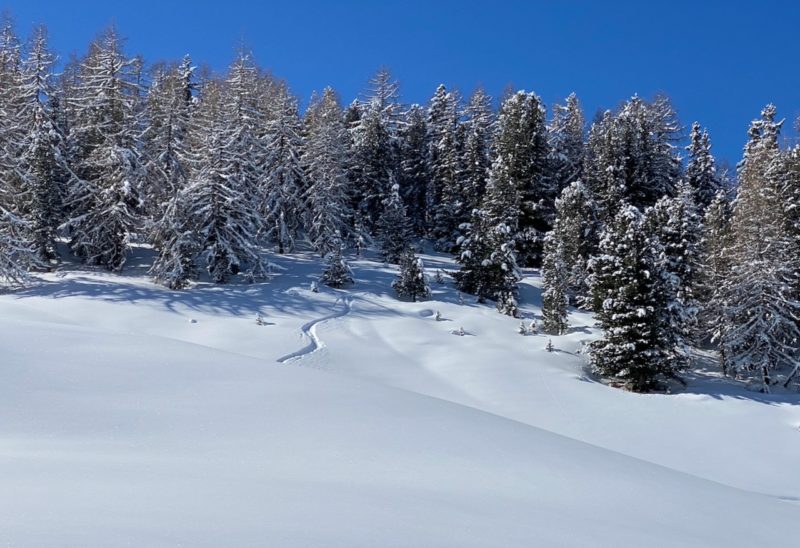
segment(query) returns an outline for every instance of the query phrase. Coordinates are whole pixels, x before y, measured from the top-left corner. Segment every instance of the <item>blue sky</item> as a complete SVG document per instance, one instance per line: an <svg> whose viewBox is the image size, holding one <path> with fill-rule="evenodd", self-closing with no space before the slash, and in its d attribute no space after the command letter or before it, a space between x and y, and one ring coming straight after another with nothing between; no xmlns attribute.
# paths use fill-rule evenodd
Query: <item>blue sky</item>
<svg viewBox="0 0 800 548"><path fill-rule="evenodd" d="M734 163L740 155L749 122L767 102L774 102L789 126L800 113L800 41L797 37L800 3L789 1L610 1L500 0L480 2L469 0L346 1L159 1L113 2L107 1L32 0L2 3L13 16L22 35L37 21L48 25L53 47L64 57L70 52L83 53L92 37L113 22L127 39L127 53L141 53L149 61L177 58L189 52L196 61L223 70L242 41L252 49L258 62L286 80L303 101L315 90L331 84L347 103L358 94L377 67L387 65L400 82L404 102L425 102L440 82L468 94L479 83L496 96L508 85L537 92L549 106L574 90L583 101L589 120L599 108L612 108L634 93L647 97L662 91L672 98L686 127L696 119L709 128L717 155Z"/></svg>

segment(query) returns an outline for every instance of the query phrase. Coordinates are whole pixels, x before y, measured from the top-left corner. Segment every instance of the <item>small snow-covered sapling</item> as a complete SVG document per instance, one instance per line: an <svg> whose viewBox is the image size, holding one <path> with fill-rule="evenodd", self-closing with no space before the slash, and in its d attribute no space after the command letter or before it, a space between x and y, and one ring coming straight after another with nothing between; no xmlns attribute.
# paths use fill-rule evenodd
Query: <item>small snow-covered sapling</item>
<svg viewBox="0 0 800 548"><path fill-rule="evenodd" d="M442 317L440 311L437 310L435 313L435 321L442 321Z"/></svg>
<svg viewBox="0 0 800 548"><path fill-rule="evenodd" d="M445 283L444 277L442 273L441 269L440 269L436 271L435 278L436 283L441 285Z"/></svg>
<svg viewBox="0 0 800 548"><path fill-rule="evenodd" d="M548 344L547 342L546 348L547 352L552 352L554 351L554 347L552 341L552 339L548 339Z"/></svg>
<svg viewBox="0 0 800 548"><path fill-rule="evenodd" d="M537 323L535 319L531 321L530 326L530 333L535 335L538 332L537 327Z"/></svg>
<svg viewBox="0 0 800 548"><path fill-rule="evenodd" d="M518 329L518 333L522 335L526 335L528 334L528 330L525 325L524 322L525 321L521 321L519 326Z"/></svg>
<svg viewBox="0 0 800 548"><path fill-rule="evenodd" d="M260 314L257 314L256 323L257 325L262 326L266 323L263 318Z"/></svg>
<svg viewBox="0 0 800 548"><path fill-rule="evenodd" d="M317 293L319 292L319 288L318 283L317 281L312 281L310 285L310 290L315 293Z"/></svg>

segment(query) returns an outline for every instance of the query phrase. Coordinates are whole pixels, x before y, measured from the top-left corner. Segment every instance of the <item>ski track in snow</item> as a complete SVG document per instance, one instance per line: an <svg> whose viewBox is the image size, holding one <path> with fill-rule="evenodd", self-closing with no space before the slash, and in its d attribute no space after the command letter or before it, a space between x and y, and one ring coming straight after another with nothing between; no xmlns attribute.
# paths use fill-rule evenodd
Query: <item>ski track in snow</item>
<svg viewBox="0 0 800 548"><path fill-rule="evenodd" d="M278 359L277 363L285 363L305 358L323 349L326 345L319 337L316 332L316 327L321 324L330 320L343 317L349 314L352 308L352 297L348 296L336 300L335 305L341 301L343 305L341 309L320 318L311 321L301 326L301 332L303 336L309 340L308 344L302 348L294 352L288 354Z"/></svg>

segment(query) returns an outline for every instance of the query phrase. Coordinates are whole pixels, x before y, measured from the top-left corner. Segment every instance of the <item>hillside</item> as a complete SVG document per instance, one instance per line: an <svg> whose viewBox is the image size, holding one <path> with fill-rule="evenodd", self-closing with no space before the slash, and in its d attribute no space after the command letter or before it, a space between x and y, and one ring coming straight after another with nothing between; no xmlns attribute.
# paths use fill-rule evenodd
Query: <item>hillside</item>
<svg viewBox="0 0 800 548"><path fill-rule="evenodd" d="M570 334L552 339L556 352L546 353L547 336L519 336L516 321L466 297L463 304L450 283L435 284L431 302L402 303L390 291L395 269L367 259L352 262L357 283L349 290L308 289L322 268L315 256L299 254L276 259L282 269L266 284L216 286L204 283L182 293L155 286L143 275L148 250L138 249L126 276L69 267L41 277L32 288L0 296L0 463L0 528L4 547L216 546L399 546L716 546L793 545L800 508L800 476L792 473L800 456L800 409L795 396L754 394L715 375L713 365L700 360L686 389L676 394L638 395L610 388L585 376L581 345L597 336L590 316L572 311ZM527 270L520 302L529 322L539 312L539 278ZM444 256L424 255L429 272L454 267ZM463 327L465 337L450 333Z"/></svg>

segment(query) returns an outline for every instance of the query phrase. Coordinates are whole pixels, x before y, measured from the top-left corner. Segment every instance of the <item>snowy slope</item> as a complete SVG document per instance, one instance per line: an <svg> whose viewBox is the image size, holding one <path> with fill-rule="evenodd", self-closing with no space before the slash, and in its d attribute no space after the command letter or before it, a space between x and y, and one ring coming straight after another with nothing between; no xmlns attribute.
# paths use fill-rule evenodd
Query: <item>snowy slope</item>
<svg viewBox="0 0 800 548"><path fill-rule="evenodd" d="M756 397L707 375L696 377L685 394L641 397L580 379L582 357L570 354L593 335L588 327L553 341L562 352L545 353L546 338L518 336L515 321L470 302L459 306L457 294L447 286L436 287L435 301L414 304L395 301L387 287L393 270L365 260L354 265L358 283L351 290L311 292L306 288L321 266L312 257L298 256L281 259L290 269L269 283L174 292L153 286L134 269L128 277L79 271L46 276L36 288L0 297L0 545L13 547L220 546L455 546L717 546L794 545L792 525L800 518L800 481L793 472L798 458L800 411L793 396ZM523 293L529 315L537 311L534 279ZM472 335L457 338L449 332L461 326ZM435 309L450 321L434 322ZM255 325L260 312L270 325ZM428 267L445 259L428 257ZM575 321L590 326L588 316Z"/></svg>

